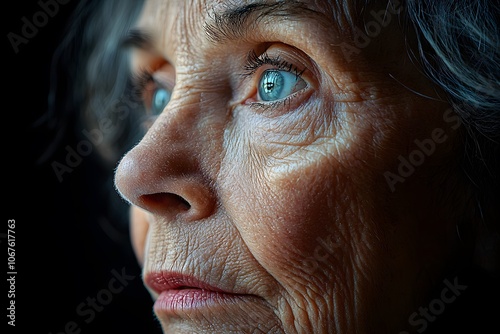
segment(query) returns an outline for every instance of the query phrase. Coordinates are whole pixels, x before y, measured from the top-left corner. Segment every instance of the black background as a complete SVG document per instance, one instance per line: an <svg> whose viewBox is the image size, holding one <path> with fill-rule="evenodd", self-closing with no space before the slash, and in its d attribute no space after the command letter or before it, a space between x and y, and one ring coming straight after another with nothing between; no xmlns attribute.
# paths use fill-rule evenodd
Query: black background
<svg viewBox="0 0 500 334"><path fill-rule="evenodd" d="M71 124L53 129L38 121L47 111L47 98L50 87L50 65L53 53L64 35L68 17L77 4L76 0L59 6L58 12L39 28L37 34L19 47L16 54L7 36L11 32L22 35L22 16L32 22L33 15L42 9L36 0L3 3L3 72L8 74L2 76L3 86L3 146L2 163L3 167L1 241L2 272L7 272L7 219L15 219L16 253L16 327L7 326L8 287L2 279L2 326L6 324L7 333L66 333L65 327L72 321L76 323L73 333L160 333L159 325L153 315L151 300L141 281L140 270L131 251L127 227L121 222L111 222L103 218L109 205L127 206L113 192L110 176L112 170L103 168L98 162L95 152L85 157L73 171L64 175L63 182L59 182L50 163L55 161L64 162L67 153L65 146L75 148L79 140ZM108 284L113 280L113 270L133 277L119 293L111 294L111 300L90 318L88 298L107 297ZM44 162L38 159L55 141L56 136L60 136L55 150ZM78 314L77 307L82 303L86 304ZM76 122L77 114L69 121Z"/></svg>

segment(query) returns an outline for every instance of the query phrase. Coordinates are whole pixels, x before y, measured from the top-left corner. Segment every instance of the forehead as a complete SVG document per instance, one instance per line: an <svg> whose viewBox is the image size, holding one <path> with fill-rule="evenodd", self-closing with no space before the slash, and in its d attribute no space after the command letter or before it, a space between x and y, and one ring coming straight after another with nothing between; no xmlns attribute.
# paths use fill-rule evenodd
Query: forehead
<svg viewBox="0 0 500 334"><path fill-rule="evenodd" d="M233 37L239 34L248 33L257 33L262 26L270 27L269 32L273 29L277 32L285 27L278 25L285 21L292 22L309 21L328 27L336 26L341 29L349 19L353 0L261 0L188 0L184 1L172 0L147 0L143 9L138 25L140 29L150 33L155 44L162 49L178 49L181 45L202 44L211 37L210 32L218 31Z"/></svg>
<svg viewBox="0 0 500 334"><path fill-rule="evenodd" d="M267 5L270 7L274 6L283 8L290 7L298 7L314 9L320 11L324 11L331 7L343 8L339 3L352 2L347 0L237 0L185 0L181 1L177 0L146 0L142 18L143 22L154 19L162 19L166 16L179 19L181 14L183 18L192 20L203 21L215 14L237 9L254 6L263 6ZM338 5L334 6L332 2L334 2Z"/></svg>

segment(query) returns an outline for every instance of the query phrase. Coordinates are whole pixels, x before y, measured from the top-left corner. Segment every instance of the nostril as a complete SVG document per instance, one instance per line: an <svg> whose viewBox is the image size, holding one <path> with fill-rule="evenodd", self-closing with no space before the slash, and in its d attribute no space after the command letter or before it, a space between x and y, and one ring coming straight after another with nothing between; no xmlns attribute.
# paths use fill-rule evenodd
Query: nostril
<svg viewBox="0 0 500 334"><path fill-rule="evenodd" d="M141 206L147 210L153 212L167 212L169 211L175 214L177 214L188 211L192 206L182 197L172 193L162 192L158 193L144 195L140 196L138 200Z"/></svg>

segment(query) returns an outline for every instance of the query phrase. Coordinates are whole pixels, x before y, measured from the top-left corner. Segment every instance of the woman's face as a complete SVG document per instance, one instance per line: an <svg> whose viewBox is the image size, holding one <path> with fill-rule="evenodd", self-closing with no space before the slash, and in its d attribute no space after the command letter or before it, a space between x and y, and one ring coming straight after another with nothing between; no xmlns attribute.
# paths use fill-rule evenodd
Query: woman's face
<svg viewBox="0 0 500 334"><path fill-rule="evenodd" d="M148 77L142 95L149 110L160 112L141 142L122 159L116 173L116 187L132 205L132 238L139 260L143 264L145 282L155 301L155 312L165 333L237 332L312 333L396 332L408 328L408 318L426 299L434 283L439 283L454 252L456 222L451 213L458 211L443 199L453 172L451 151L459 122L409 58L405 45L412 37L405 38L397 6L365 8L364 23L348 35L348 14L334 1L302 1L148 0L139 21L132 64L135 73L145 71Z"/></svg>

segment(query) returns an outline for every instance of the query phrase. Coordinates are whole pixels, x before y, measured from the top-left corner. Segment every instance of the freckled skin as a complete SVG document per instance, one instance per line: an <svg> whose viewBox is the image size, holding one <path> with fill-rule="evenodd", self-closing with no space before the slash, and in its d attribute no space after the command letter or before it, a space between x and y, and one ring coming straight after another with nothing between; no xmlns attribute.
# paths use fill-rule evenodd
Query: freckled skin
<svg viewBox="0 0 500 334"><path fill-rule="evenodd" d="M390 77L389 72L416 91L433 96L435 89L405 57L403 33L389 26L355 58L348 62L332 41L339 41L340 32L316 24L314 20L287 23L283 21L268 25L269 34L250 34L251 43L229 42L222 47L207 40L202 26L207 17L206 8L216 8L221 1L149 1L146 5L138 25L153 31L157 54L153 56L136 55L133 65L146 67L161 58L175 68L175 87L170 102L140 143L123 158L116 172L117 189L132 203L132 235L134 249L145 271L160 270L184 271L233 291L258 296L224 308L158 318L165 333L254 333L394 333L407 328L408 317L427 297L433 285L441 280L448 262L456 256L455 222L451 204L439 200L454 169L437 168L450 165L453 158L452 144L456 135L442 119L448 105L415 94ZM289 103L262 109L253 108L246 102L254 93L258 77L242 79L240 75L247 52L273 41L268 51L308 69L303 76L309 87L297 93ZM437 147L432 156L392 192L384 177L385 171L397 171L399 155L406 156L414 149L414 139L429 138L434 128L443 128L451 139Z"/></svg>

